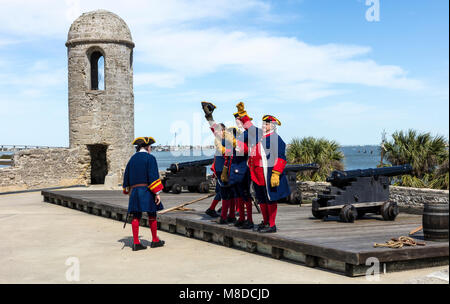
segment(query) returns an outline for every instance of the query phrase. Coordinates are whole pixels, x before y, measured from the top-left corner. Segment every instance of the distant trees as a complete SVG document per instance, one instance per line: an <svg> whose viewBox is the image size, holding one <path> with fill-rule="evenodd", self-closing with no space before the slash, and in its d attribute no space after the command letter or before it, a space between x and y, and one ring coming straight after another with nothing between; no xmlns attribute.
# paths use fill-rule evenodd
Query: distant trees
<svg viewBox="0 0 450 304"><path fill-rule="evenodd" d="M340 150L340 146L337 142L323 138L304 137L306 138L294 138L291 142L286 152L288 163L294 164L316 163L321 167L317 172L311 171L300 172L298 176L299 181L300 180L325 181L327 176L334 170L343 170L344 166L343 162L344 156Z"/></svg>
<svg viewBox="0 0 450 304"><path fill-rule="evenodd" d="M392 136L392 141L388 141L384 143L384 158L394 165L411 164L413 171L412 175L405 175L396 180L396 185L422 188L427 187L438 189L449 189L449 159L448 140L441 136L433 136L429 133L421 133L411 129L406 131L396 131Z"/></svg>
<svg viewBox="0 0 450 304"><path fill-rule="evenodd" d="M440 135L432 136L429 132L421 133L415 130L411 129L406 131L397 131L392 134L392 140L388 141L383 141L382 147L383 159L387 160L391 165L398 165L409 164L413 167L413 171L411 175L405 175L394 178L394 184L400 186L423 188L445 189L449 190L449 144L448 139ZM325 181L327 176L334 170L344 170L344 166L343 162L344 156L340 150L340 146L337 142L323 138L306 137L302 138L294 138L288 146L286 153L288 163L293 164L317 163L321 168L316 172L310 171L300 172L298 175L298 180Z"/></svg>

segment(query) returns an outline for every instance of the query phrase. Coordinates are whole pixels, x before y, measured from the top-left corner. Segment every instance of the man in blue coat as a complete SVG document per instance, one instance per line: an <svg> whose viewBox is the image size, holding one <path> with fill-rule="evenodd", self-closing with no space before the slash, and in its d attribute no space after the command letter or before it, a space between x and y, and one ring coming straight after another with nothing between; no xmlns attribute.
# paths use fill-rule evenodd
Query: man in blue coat
<svg viewBox="0 0 450 304"><path fill-rule="evenodd" d="M133 251L146 249L146 246L142 245L139 240L139 223L142 216L142 212L147 212L148 215L149 225L152 235L151 248L162 247L165 242L157 237L157 229L156 212L163 209L159 193L164 189L159 176L158 166L155 157L150 154L151 150L151 145L156 141L151 137L139 137L134 140L132 144L136 146L136 153L130 159L125 170L123 182L123 193L129 195L129 200L128 213L132 215Z"/></svg>
<svg viewBox="0 0 450 304"><path fill-rule="evenodd" d="M233 137L233 135L227 132L224 124L219 124L214 121L212 113L216 107L212 103L206 102L201 103L205 116L215 137L216 156L214 165L212 168L219 184L222 201L222 208L220 218L218 222L220 224L236 223L235 213L236 201L238 197L237 184L241 181L245 174L246 166L246 162L236 156L235 150L230 146L226 144L225 135L228 134Z"/></svg>

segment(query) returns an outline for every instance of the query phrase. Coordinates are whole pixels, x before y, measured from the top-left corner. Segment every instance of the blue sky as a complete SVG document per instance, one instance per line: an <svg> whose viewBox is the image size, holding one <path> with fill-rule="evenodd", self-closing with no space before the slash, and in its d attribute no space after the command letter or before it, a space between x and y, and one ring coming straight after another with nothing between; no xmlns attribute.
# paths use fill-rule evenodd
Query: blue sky
<svg viewBox="0 0 450 304"><path fill-rule="evenodd" d="M379 21L367 22L366 13L374 4L366 5L366 0L289 0L285 1L231 0L189 1L185 0L149 1L138 0L118 1L51 0L13 1L0 0L0 144L18 144L68 146L67 55L65 43L70 25L81 13L97 9L107 9L119 15L127 22L136 44L134 58L135 136L153 136L160 144L173 143L175 130L178 143L210 144L210 134L203 121L200 101L207 100L217 104L215 119L232 125L236 102L244 101L249 113L258 124L263 114L273 114L281 120L280 135L288 142L294 137L314 136L336 140L342 145L379 143L384 128L389 136L395 131L411 128L448 137L449 121L449 40L449 2L444 0L425 1L379 0ZM196 126L200 121L202 128Z"/></svg>

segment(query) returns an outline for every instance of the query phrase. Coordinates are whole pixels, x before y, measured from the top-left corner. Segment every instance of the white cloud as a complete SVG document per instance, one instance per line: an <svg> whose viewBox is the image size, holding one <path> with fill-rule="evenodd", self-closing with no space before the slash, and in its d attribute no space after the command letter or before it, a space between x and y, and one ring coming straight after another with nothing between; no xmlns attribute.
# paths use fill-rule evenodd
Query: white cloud
<svg viewBox="0 0 450 304"><path fill-rule="evenodd" d="M255 10L263 13L268 12L270 5L258 0L149 0L133 0L121 1L99 0L32 0L0 0L0 29L5 32L23 35L35 35L35 37L52 37L66 35L71 23L83 12L99 9L105 9L113 12L122 17L133 30L133 33L140 31L146 32L152 26L158 27L195 21L224 19L232 15L251 10Z"/></svg>
<svg viewBox="0 0 450 304"><path fill-rule="evenodd" d="M286 92L289 88L294 90L289 95L297 93L303 94L306 101L337 94L343 91L333 90L328 87L332 84L354 84L401 89L414 90L425 87L421 81L408 78L407 72L397 66L378 64L372 60L360 57L370 55L371 48L366 47L331 44L321 45L311 45L294 38L272 36L264 33L246 32L225 32L217 29L195 30L186 30L164 29L149 32L144 40L137 42L140 52L146 55L139 58L143 62L161 66L180 75L184 78L212 73L226 67L265 81L280 92ZM139 36L135 39L140 40Z"/></svg>
<svg viewBox="0 0 450 304"><path fill-rule="evenodd" d="M11 39L3 38L0 37L0 48L11 45L17 43L19 42L16 40Z"/></svg>
<svg viewBox="0 0 450 304"><path fill-rule="evenodd" d="M294 37L275 36L265 32L247 31L244 26L241 31L228 31L218 28L201 26L200 22L205 21L215 22L228 19L240 14L271 15L270 6L267 2L255 0L238 0L190 1L186 0L148 1L141 0L115 1L100 0L96 1L78 0L55 1L49 0L30 1L20 0L16 1L0 0L1 11L0 16L0 28L11 35L15 34L19 38L57 37L64 40L71 22L68 17L82 12L101 8L109 10L121 16L129 24L136 46L135 62L150 64L164 69L165 73L136 73L135 84L140 87L149 84L166 88L172 88L184 83L193 77L203 76L225 69L231 69L250 80L261 81L261 89L282 100L307 102L322 98L345 93L338 85L347 84L413 90L424 88L425 84L419 80L410 78L405 70L398 66L380 64L368 58L372 50L369 46L333 44L314 45L306 43Z"/></svg>

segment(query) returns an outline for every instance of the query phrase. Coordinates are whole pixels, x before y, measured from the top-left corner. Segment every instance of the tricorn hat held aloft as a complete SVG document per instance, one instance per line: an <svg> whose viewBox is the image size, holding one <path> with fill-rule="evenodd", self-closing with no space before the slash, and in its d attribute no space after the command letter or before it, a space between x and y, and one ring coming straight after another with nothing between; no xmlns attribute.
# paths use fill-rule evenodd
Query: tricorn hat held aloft
<svg viewBox="0 0 450 304"><path fill-rule="evenodd" d="M132 144L135 145L145 146L154 144L156 142L153 137L137 137L133 142Z"/></svg>

